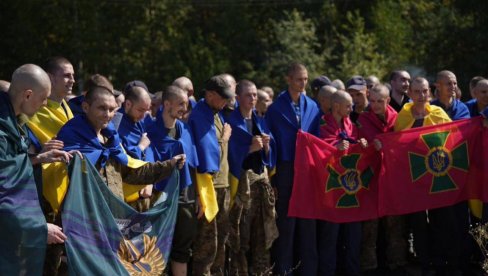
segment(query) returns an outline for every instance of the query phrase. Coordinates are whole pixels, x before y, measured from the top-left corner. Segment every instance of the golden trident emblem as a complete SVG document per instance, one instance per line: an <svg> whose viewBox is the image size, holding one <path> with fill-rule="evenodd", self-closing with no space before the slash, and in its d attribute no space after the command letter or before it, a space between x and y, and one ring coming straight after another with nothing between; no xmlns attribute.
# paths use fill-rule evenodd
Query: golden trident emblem
<svg viewBox="0 0 488 276"><path fill-rule="evenodd" d="M131 276L141 276L162 275L165 268L165 265L163 256L156 244L157 240L156 236L150 237L143 233L144 250L144 254L141 253L133 243L129 240L124 239L121 243L118 252L118 258Z"/></svg>
<svg viewBox="0 0 488 276"><path fill-rule="evenodd" d="M434 169L438 172L442 171L445 166L445 157L446 157L444 152L442 151L436 151L432 156L433 163Z"/></svg>

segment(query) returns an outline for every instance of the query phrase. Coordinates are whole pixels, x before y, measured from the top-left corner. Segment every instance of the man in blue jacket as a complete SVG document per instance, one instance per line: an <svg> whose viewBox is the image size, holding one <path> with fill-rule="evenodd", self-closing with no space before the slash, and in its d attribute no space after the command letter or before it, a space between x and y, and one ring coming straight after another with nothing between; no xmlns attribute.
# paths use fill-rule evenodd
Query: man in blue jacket
<svg viewBox="0 0 488 276"><path fill-rule="evenodd" d="M293 185L294 163L296 136L299 130L311 133L318 136L319 130L319 109L316 103L304 94L308 79L308 72L303 64L294 63L289 66L286 78L289 87L279 95L276 100L269 108L266 114L266 120L269 128L276 142L277 152L277 160L276 173L271 180L277 194L276 198L277 224L280 236L275 240L272 250L272 260L274 264L274 273L282 275L289 273L299 264L299 275L317 275L316 225L314 220L292 218L287 216L289 203Z"/></svg>

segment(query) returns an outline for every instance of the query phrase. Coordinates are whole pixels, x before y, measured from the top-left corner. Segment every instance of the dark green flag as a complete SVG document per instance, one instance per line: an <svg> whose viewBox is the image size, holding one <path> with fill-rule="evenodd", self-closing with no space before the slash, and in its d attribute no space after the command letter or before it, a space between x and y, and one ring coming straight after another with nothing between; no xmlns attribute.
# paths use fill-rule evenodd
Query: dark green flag
<svg viewBox="0 0 488 276"><path fill-rule="evenodd" d="M177 208L179 178L178 171L175 170L165 190L152 208L147 212L139 213L115 196L109 189L96 170L86 158L81 160L77 155L69 166L70 185L64 204L62 212L63 229L67 237L66 246L69 270L70 275L161 275L167 263L171 247Z"/></svg>
<svg viewBox="0 0 488 276"><path fill-rule="evenodd" d="M27 144L20 132L25 130L18 126L10 101L6 93L0 92L0 238L0 275L41 275L43 267L47 238L47 231L46 222L40 206L36 186L33 175L33 169L27 153Z"/></svg>

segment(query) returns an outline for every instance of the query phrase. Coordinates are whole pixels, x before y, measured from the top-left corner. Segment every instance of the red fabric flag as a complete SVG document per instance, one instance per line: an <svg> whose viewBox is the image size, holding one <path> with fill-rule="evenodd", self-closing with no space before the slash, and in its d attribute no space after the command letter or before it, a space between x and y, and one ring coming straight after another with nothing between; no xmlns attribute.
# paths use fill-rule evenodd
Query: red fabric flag
<svg viewBox="0 0 488 276"><path fill-rule="evenodd" d="M384 134L377 136L383 146L383 155L382 166L379 179L379 215L397 215L448 206L467 199L488 199L483 195L482 180L482 134L481 118L474 118L444 124L411 129L399 132Z"/></svg>
<svg viewBox="0 0 488 276"><path fill-rule="evenodd" d="M377 186L374 171L378 171L379 157L376 151L371 147L364 149L358 144L352 146L346 151L340 151L319 138L307 133L299 132L297 136L295 160L295 172L293 189L289 207L288 215L294 217L325 220L337 223L342 223L372 219L377 217Z"/></svg>

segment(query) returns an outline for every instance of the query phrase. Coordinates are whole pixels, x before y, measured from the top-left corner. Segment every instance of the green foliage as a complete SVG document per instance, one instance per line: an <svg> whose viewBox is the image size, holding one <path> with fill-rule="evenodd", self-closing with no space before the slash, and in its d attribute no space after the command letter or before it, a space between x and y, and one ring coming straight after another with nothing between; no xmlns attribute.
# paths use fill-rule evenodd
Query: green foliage
<svg viewBox="0 0 488 276"><path fill-rule="evenodd" d="M24 1L4 0L0 2L0 30L3 38L0 42L0 79L9 79L15 68L24 63L42 64L47 57L55 55L66 56L74 65L79 86L90 74L99 73L109 76L117 88L132 79L143 79L153 91L161 90L178 76L185 75L193 79L197 93L206 79L213 75L224 72L234 74L237 79L248 78L260 85L270 85L276 89L285 88L284 72L290 61L298 61L308 66L310 79L323 74L333 78L347 79L354 74L375 75L383 79L392 69L417 67L431 77L442 68L454 71L464 91L471 76L487 74L488 52L485 46L488 41L488 19L485 15L488 2L479 0L420 0L416 1L402 0L395 1L383 0L361 1L355 0L297 1L193 1L141 0L125 1L103 0L54 0L50 1L28 0Z"/></svg>
<svg viewBox="0 0 488 276"><path fill-rule="evenodd" d="M338 75L345 80L353 75L361 75L365 76L370 75L375 75L381 78L387 73L386 68L386 60L384 56L377 51L377 44L376 37L372 34L366 33L364 27L364 20L357 11L352 12L347 12L346 15L347 22L342 28L344 32L338 34L340 45L340 63L338 66Z"/></svg>
<svg viewBox="0 0 488 276"><path fill-rule="evenodd" d="M299 62L307 66L309 77L317 76L322 69L323 59L321 55L315 51L319 46L315 31L315 27L312 20L304 18L303 14L293 9L291 12L284 12L283 19L277 20L271 19L269 23L271 32L269 36L264 39L264 44L266 48L266 53L265 60L262 65L262 76L265 77L261 81L277 87L284 88L283 82L286 70L288 65L293 62Z"/></svg>

